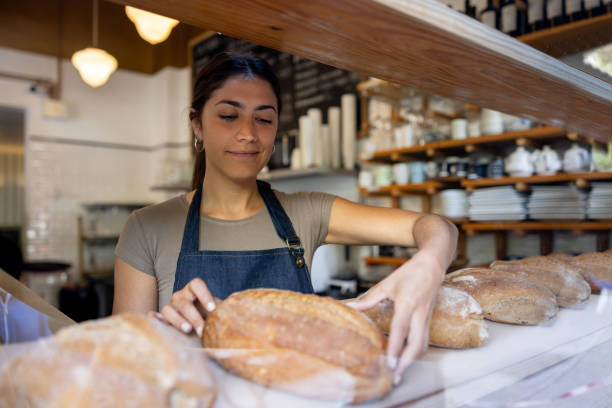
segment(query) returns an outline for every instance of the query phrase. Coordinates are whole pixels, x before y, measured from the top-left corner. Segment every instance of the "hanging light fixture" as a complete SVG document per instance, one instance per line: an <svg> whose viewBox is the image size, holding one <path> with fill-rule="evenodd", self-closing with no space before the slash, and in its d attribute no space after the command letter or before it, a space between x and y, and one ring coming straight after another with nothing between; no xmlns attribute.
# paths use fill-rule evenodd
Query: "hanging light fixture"
<svg viewBox="0 0 612 408"><path fill-rule="evenodd" d="M180 21L170 18L146 11L129 6L125 6L125 12L129 19L134 23L141 38L154 45L165 41L169 36L172 30Z"/></svg>
<svg viewBox="0 0 612 408"><path fill-rule="evenodd" d="M71 61L79 73L84 82L93 87L98 87L106 83L109 77L117 68L117 61L112 55L101 49L97 48L98 38L98 0L93 0L93 46L78 51L73 54Z"/></svg>

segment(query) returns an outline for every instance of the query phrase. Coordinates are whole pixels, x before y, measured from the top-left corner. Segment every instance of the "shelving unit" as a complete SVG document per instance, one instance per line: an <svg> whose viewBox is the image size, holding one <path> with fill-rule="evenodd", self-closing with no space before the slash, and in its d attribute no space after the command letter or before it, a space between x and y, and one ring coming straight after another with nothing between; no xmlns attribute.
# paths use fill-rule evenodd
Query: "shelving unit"
<svg viewBox="0 0 612 408"><path fill-rule="evenodd" d="M551 141L567 139L577 142L599 143L596 141L555 127L543 126L531 129L457 140L446 140L402 148L383 150L375 152L364 161L368 163L392 164L402 162L431 160L439 156L462 155L482 151L501 154L502 149L512 145L531 147L538 147ZM431 212L431 196L445 189L452 188L463 188L469 193L478 188L495 186L512 185L519 191L528 191L533 184L572 182L578 187L583 188L589 187L591 180L612 180L612 172L596 172L592 173L562 173L546 176L536 175L529 177L506 177L494 179L487 178L475 180L461 179L456 177L434 178L418 184L392 185L360 190L363 197L391 197L393 207L399 207L401 196L417 195L422 198L422 212ZM465 220L454 220L461 232L460 255L458 260L465 260L465 238L481 232L493 233L495 237L497 259L504 259L506 255L506 244L508 231L521 236L531 231L539 234L541 253L551 253L553 246L553 231L570 231L577 236L587 231L596 233L598 250L608 249L608 233L612 228L612 222L577 221L573 222L555 222L533 221L511 222L472 222ZM386 96L399 95L400 91L380 80L374 88L371 83L368 95L380 96L379 92ZM397 266L407 259L389 257L364 259L367 265L390 264ZM466 110L476 110L471 106L466 106ZM361 113L367 118L367 108ZM398 115L395 107L391 116ZM394 92L385 91L388 88L394 89ZM362 103L367 103L367 97Z"/></svg>

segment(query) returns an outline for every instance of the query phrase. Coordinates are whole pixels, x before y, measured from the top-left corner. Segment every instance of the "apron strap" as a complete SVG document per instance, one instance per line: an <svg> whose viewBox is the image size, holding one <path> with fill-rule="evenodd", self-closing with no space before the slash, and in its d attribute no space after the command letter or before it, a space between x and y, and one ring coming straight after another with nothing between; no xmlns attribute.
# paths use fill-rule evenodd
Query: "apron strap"
<svg viewBox="0 0 612 408"><path fill-rule="evenodd" d="M294 254L294 251L302 248L301 242L294 229L290 220L278 199L270 187L269 183L259 180L257 180L259 192L262 197L270 215L278 235L286 244L292 254Z"/></svg>
<svg viewBox="0 0 612 408"><path fill-rule="evenodd" d="M189 251L190 252L198 251L199 247L199 242L200 212L203 183L200 183L197 188L189 208L184 231L181 248L181 252Z"/></svg>

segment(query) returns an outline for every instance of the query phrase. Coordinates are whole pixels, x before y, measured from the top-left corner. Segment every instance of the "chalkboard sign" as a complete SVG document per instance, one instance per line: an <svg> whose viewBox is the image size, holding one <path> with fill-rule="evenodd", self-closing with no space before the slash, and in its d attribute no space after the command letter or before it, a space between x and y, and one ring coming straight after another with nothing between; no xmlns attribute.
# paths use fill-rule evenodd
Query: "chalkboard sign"
<svg viewBox="0 0 612 408"><path fill-rule="evenodd" d="M296 56L284 53L255 44L218 34L214 34L193 44L191 49L192 79L196 77L198 72L219 52L226 51L245 52L264 59L270 64L279 78L281 87L282 112L279 121L279 135L298 128L299 117L306 114L309 108L321 108L323 123L327 122L327 108L331 106L340 106L341 95L345 93L357 93L356 86L361 80L360 75Z"/></svg>

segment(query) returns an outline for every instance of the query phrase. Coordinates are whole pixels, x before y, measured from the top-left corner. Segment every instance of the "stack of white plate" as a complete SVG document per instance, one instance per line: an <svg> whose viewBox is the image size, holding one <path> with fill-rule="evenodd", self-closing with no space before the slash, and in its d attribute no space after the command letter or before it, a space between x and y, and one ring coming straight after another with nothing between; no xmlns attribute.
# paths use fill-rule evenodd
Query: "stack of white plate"
<svg viewBox="0 0 612 408"><path fill-rule="evenodd" d="M450 190L445 190L433 196L432 201L432 212L441 215L452 218L466 218L468 214L467 193L462 189L448 189Z"/></svg>
<svg viewBox="0 0 612 408"><path fill-rule="evenodd" d="M588 194L571 185L561 185L559 186L532 186L532 193L528 202L529 218L534 219L574 220L585 219Z"/></svg>
<svg viewBox="0 0 612 408"><path fill-rule="evenodd" d="M511 186L505 186L501 187L496 187L479 189L469 195L468 199L469 207L469 219L475 221L513 221L526 219L527 215L526 204L527 198L526 194L519 193Z"/></svg>
<svg viewBox="0 0 612 408"><path fill-rule="evenodd" d="M587 212L588 218L595 219L612 219L612 183L607 182L593 182L592 187L588 201Z"/></svg>

